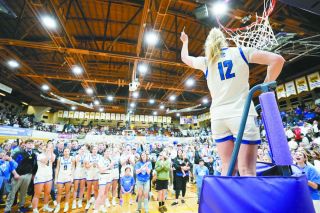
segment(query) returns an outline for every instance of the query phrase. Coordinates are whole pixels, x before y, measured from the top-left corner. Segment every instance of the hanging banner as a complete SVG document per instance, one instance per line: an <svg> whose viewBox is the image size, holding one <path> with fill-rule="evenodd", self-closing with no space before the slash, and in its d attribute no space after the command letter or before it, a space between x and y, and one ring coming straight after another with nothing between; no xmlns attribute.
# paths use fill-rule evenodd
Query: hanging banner
<svg viewBox="0 0 320 213"><path fill-rule="evenodd" d="M146 121L145 120L145 116L144 115L140 115L140 119L138 119L142 122Z"/></svg>
<svg viewBox="0 0 320 213"><path fill-rule="evenodd" d="M72 118L74 117L74 111L69 111L69 116L67 117Z"/></svg>
<svg viewBox="0 0 320 213"><path fill-rule="evenodd" d="M94 119L95 117L95 112L91 112L90 115L90 119Z"/></svg>
<svg viewBox="0 0 320 213"><path fill-rule="evenodd" d="M287 97L286 96L286 92L284 86L285 85L279 85L278 87L277 85L276 92L278 100L279 99Z"/></svg>
<svg viewBox="0 0 320 213"><path fill-rule="evenodd" d="M111 113L111 117L110 118L111 120L115 120L115 113Z"/></svg>
<svg viewBox="0 0 320 213"><path fill-rule="evenodd" d="M76 111L74 114L74 118L79 118L79 111Z"/></svg>
<svg viewBox="0 0 320 213"><path fill-rule="evenodd" d="M295 80L296 85L298 94L299 94L305 91L309 91L306 78L305 76L302 77Z"/></svg>
<svg viewBox="0 0 320 213"><path fill-rule="evenodd" d="M100 117L101 120L105 120L106 118L106 113L102 113L101 112Z"/></svg>
<svg viewBox="0 0 320 213"><path fill-rule="evenodd" d="M86 119L90 119L90 113L89 112L85 112L85 117Z"/></svg>
<svg viewBox="0 0 320 213"><path fill-rule="evenodd" d="M163 116L162 121L164 123L168 122L167 121L167 117Z"/></svg>
<svg viewBox="0 0 320 213"><path fill-rule="evenodd" d="M170 124L171 122L171 117L167 117L167 123Z"/></svg>
<svg viewBox="0 0 320 213"><path fill-rule="evenodd" d="M58 118L62 118L63 116L63 111L58 111Z"/></svg>
<svg viewBox="0 0 320 213"><path fill-rule="evenodd" d="M97 112L95 114L95 119L100 119L100 114L101 113Z"/></svg>
<svg viewBox="0 0 320 213"><path fill-rule="evenodd" d="M153 122L153 116L148 116L148 120L149 122Z"/></svg>
<svg viewBox="0 0 320 213"><path fill-rule="evenodd" d="M162 116L158 116L158 120L157 121L158 123L162 123Z"/></svg>
<svg viewBox="0 0 320 213"><path fill-rule="evenodd" d="M69 112L68 111L64 111L63 116L63 118L68 118Z"/></svg>
<svg viewBox="0 0 320 213"><path fill-rule="evenodd" d="M110 120L111 118L111 114L110 113L106 113L106 120Z"/></svg>
<svg viewBox="0 0 320 213"><path fill-rule="evenodd" d="M125 114L121 114L121 121L125 121L126 119L126 118Z"/></svg>
<svg viewBox="0 0 320 213"><path fill-rule="evenodd" d="M292 95L296 95L297 94L294 83L295 82L291 81L286 83L285 84L286 96L288 97Z"/></svg>
<svg viewBox="0 0 320 213"><path fill-rule="evenodd" d="M81 111L79 113L79 118L82 119L84 118L85 113Z"/></svg>
<svg viewBox="0 0 320 213"><path fill-rule="evenodd" d="M318 72L311 74L307 76L307 77L309 84L310 90L312 90L316 88L320 87L320 77Z"/></svg>
<svg viewBox="0 0 320 213"><path fill-rule="evenodd" d="M139 115L135 115L135 121L140 121L140 116Z"/></svg>
<svg viewBox="0 0 320 213"><path fill-rule="evenodd" d="M133 118L135 118L134 115L130 115L130 121L133 122L136 120Z"/></svg>
<svg viewBox="0 0 320 213"><path fill-rule="evenodd" d="M116 120L119 121L121 120L121 115L120 114L116 114Z"/></svg>

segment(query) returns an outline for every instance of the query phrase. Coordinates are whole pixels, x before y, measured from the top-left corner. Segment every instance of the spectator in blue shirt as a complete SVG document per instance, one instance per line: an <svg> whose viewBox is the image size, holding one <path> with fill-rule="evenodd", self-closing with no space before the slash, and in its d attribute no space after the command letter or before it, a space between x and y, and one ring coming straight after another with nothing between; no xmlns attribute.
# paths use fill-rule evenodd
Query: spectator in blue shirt
<svg viewBox="0 0 320 213"><path fill-rule="evenodd" d="M197 186L198 202L199 205L200 196L202 187L203 178L205 175L209 175L209 171L207 167L205 166L204 165L204 160L202 159L199 160L199 165L196 167L195 172L196 182Z"/></svg>
<svg viewBox="0 0 320 213"><path fill-rule="evenodd" d="M137 185L138 207L137 212L141 212L141 209L142 199L144 199L144 204L145 212L147 213L149 212L148 203L148 197L150 189L150 173L152 169L152 166L150 161L148 161L147 156L145 152L143 152L142 154L141 152L139 163L138 161L135 167L137 183Z"/></svg>
<svg viewBox="0 0 320 213"><path fill-rule="evenodd" d="M122 199L123 194L129 194L130 200L130 205L134 204L133 203L131 198L131 194L132 194L135 182L131 172L131 168L130 167L126 167L125 170L125 174L120 180L121 189L120 198L120 205L124 204L123 203L123 197Z"/></svg>

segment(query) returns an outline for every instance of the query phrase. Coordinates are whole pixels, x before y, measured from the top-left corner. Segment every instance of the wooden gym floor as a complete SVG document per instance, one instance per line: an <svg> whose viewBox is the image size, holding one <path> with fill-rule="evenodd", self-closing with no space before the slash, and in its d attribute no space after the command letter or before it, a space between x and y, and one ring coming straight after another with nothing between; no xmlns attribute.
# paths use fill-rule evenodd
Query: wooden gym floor
<svg viewBox="0 0 320 213"><path fill-rule="evenodd" d="M168 213L194 213L198 212L197 195L196 188L195 184L187 183L187 192L185 198L186 203L182 204L179 200L179 204L173 207L172 208L171 204L174 200L174 194L171 193L171 189L168 194L168 198L166 201L166 206L168 209ZM137 203L130 205L126 203L121 206L120 205L112 206L106 210L109 213L134 213L137 208ZM157 195L156 191L153 188L152 191L153 196L149 204L149 212L154 213L158 212L158 202L156 201ZM86 213L84 208L86 203L84 201L82 209L71 210L72 201L69 204L69 212L76 213ZM42 204L43 200L40 198L39 212L43 212L42 209ZM29 206L31 202L31 197L28 196L27 201L27 206ZM62 201L60 212L63 213L64 204ZM2 204L0 207L0 212L4 212L4 207ZM15 206L12 210L12 213L18 212ZM90 207L89 213L93 212L93 206ZM50 202L50 207L53 208L53 201ZM133 200L135 199L135 196L132 196ZM116 201L119 203L119 200ZM144 213L144 209L142 212ZM110 200L111 203L111 197ZM142 205L143 208L143 202Z"/></svg>

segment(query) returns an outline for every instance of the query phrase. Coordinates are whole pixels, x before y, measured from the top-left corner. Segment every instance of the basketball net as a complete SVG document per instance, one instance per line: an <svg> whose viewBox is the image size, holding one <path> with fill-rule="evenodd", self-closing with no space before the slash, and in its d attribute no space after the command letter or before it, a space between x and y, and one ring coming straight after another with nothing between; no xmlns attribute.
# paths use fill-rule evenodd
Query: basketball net
<svg viewBox="0 0 320 213"><path fill-rule="evenodd" d="M276 2L276 0L264 0L264 11L261 17L256 14L256 21L248 26L240 28L227 28L223 26L220 22L218 16L217 19L218 23L230 37L228 40L232 40L238 47L252 47L261 50L270 50L274 46L279 44L276 39L271 26L269 22L269 16L273 10Z"/></svg>

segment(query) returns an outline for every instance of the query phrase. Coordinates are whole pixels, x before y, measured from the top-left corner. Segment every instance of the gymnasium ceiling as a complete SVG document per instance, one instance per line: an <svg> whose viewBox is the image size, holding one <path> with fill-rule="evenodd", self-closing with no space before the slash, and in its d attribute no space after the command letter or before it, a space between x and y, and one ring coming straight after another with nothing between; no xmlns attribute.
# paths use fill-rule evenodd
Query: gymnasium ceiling
<svg viewBox="0 0 320 213"><path fill-rule="evenodd" d="M166 108L179 109L193 106L202 103L203 98L210 98L205 79L202 72L191 69L184 65L180 58L180 33L184 28L189 37L189 51L191 55L197 56L203 54L203 45L210 28L217 25L214 18L199 20L195 17L193 11L205 2L209 4L215 1L174 0L22 0L1 0L17 15L14 17L0 12L0 57L1 63L0 82L13 88L13 96L32 105L46 105L58 109L68 109L67 105L59 104L41 98L39 94L46 94L41 89L42 84L47 84L50 88L50 92L77 102L90 103L98 98L102 107L108 112L128 112L130 102L136 103L135 112L147 114L157 110L159 115L164 114L165 110L159 110L159 105L164 104ZM281 32L297 33L298 38L320 34L320 17L307 12L278 2L271 19L271 23L276 33ZM225 25L230 27L239 26L240 20L251 13L254 17L255 11L260 11L263 7L263 1L251 0L232 0L232 7L222 21ZM279 81L301 74L319 66L319 58L309 57L302 57L292 62L288 62ZM142 62L148 63L149 68L147 73L143 75L136 71L141 84L138 98L133 98L128 86L137 67ZM254 66L251 70L250 84L254 85L263 81L266 71L266 67ZM160 33L160 41L155 47L146 45L144 38L145 33L153 30ZM58 26L56 30L49 30L41 24L41 18L44 14L52 16L57 20ZM80 65L84 71L81 75L74 75L71 71L72 65ZM12 58L20 63L20 67L16 69L9 68L6 62ZM190 77L196 80L194 87L188 87L184 84ZM89 87L94 89L93 95L87 95L84 90ZM176 102L168 101L171 95L177 96ZM105 99L107 95L115 96L112 102ZM288 61L294 55L283 55ZM155 99L155 104L150 104L148 99ZM88 110L82 107L78 110Z"/></svg>

